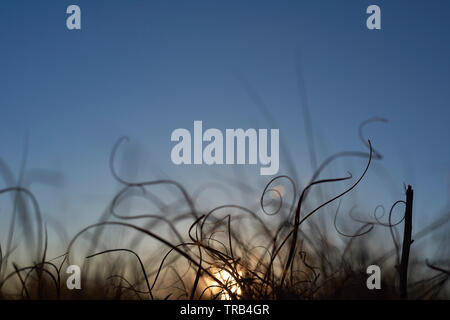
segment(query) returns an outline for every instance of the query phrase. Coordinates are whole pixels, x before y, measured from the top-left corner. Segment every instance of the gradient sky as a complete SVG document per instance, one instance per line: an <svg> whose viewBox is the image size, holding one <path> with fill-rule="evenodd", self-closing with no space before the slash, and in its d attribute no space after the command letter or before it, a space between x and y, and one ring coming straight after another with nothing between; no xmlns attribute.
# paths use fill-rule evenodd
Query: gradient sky
<svg viewBox="0 0 450 320"><path fill-rule="evenodd" d="M218 174L226 174L228 169L213 167L177 167L170 162L171 132L178 127L192 130L193 120L203 120L204 128L270 128L239 80L243 78L257 91L268 106L303 180L308 179L311 173L300 97L306 94L320 160L334 152L345 150L365 151L357 135L358 124L373 116L388 118L389 123L376 123L367 128L366 135L384 157L382 164L392 179L384 182L370 174L361 189L369 209L380 203L389 206L394 200L403 197L402 182L409 183L415 187L418 222L423 223L448 204L450 165L449 137L450 29L448 1L241 1L77 1L36 1L2 0L0 6L0 156L18 176L26 138L28 134L27 171L36 168L60 172L65 178L53 180L51 186L35 183L30 187L40 200L44 215L57 217L76 227L95 221L118 187L109 172L108 157L114 142L122 135L129 135L132 143L122 150L139 153L139 171L124 173L137 181L168 177L196 186ZM382 30L370 31L365 27L366 7L377 3L382 9ZM66 30L66 7L71 4L80 5L82 12L82 31ZM263 182L270 180L259 176L259 166L245 168L245 175ZM295 69L300 65L304 81L305 92L299 91ZM286 154L280 151L280 174L287 173ZM355 176L364 164L355 160ZM341 177L347 170L334 171Z"/></svg>

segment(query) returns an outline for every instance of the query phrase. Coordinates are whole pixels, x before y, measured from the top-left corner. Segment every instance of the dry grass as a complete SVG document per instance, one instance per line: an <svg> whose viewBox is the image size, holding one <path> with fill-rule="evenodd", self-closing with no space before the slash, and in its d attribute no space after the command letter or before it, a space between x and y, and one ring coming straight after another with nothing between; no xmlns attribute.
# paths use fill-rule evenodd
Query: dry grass
<svg viewBox="0 0 450 320"><path fill-rule="evenodd" d="M124 187L112 200L107 211L96 224L88 226L75 235L60 256L48 258L47 228L42 219L38 202L30 191L19 186L0 190L0 194L10 194L15 207L7 245L0 248L0 299L261 299L400 299L399 276L400 238L398 228L402 226L403 219L392 222L393 209L404 204L403 198L394 203L384 221L377 207L371 219L365 220L349 215L359 226L354 232L347 234L339 228L340 201L363 180L373 160L382 158L363 137L360 129L361 139L368 148L368 152L341 152L326 159L312 176L311 180L298 195L296 182L290 176L279 176L272 179L262 191L259 211L237 205L223 205L202 213L196 206L196 199L176 181L164 180L134 183L119 177L114 168L114 160L117 149L124 140L120 139L113 149L110 164L112 175ZM412 299L449 298L448 271L443 267L450 262L446 256L435 266L416 254L410 257L408 292ZM336 159L349 156L358 157L365 161L365 167L358 177L318 178L322 171ZM150 200L159 207L159 213L133 216L118 213L120 205L135 195ZM28 255L29 263L25 266L18 266L12 258L15 249L11 240L17 222L23 225L25 236L22 240L30 243ZM82 290L67 290L65 268L71 264L75 259L82 269ZM182 200L166 205L148 189L158 185L170 185L178 190ZM383 269L381 290L368 290L366 286L366 267L374 263ZM310 193L319 186L337 183L341 184L352 181L343 191L328 197L322 192L312 202ZM440 229L450 219L448 214L412 236L416 242ZM113 248L109 240L117 234L126 229L128 242L122 247ZM382 229L388 230L393 240L391 248L382 237ZM323 217L334 216L331 233L329 221ZM291 193L292 201L285 201L287 191Z"/></svg>

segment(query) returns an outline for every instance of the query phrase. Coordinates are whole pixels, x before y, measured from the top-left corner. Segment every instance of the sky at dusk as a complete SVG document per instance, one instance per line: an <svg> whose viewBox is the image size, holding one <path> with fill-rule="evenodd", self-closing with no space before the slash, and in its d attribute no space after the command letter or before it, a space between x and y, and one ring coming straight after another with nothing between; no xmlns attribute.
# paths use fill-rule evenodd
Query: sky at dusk
<svg viewBox="0 0 450 320"><path fill-rule="evenodd" d="M194 120L202 120L204 128L278 128L284 145L280 150L280 174L290 174L288 157L295 166L301 186L312 176L302 102L306 102L309 109L319 163L334 152L347 150L368 151L358 138L358 128L361 122L375 116L387 119L387 123L372 123L363 131L384 158L377 162L364 181L359 194L365 208L372 209L379 203L389 206L404 195L402 183L412 184L416 191L415 204L418 227L432 221L448 206L450 177L449 123L450 27L448 16L450 1L376 1L382 11L382 30L366 29L366 8L374 1L130 1L32 1L2 0L0 5L0 158L11 168L17 184L25 148L27 153L23 180L32 182L29 189L38 197L44 217L52 216L76 228L96 221L119 187L109 171L109 155L114 144L122 135L130 136L130 142L121 146L116 163L119 172L134 181L171 178L193 188L223 176L245 177L246 181L254 181L261 191L271 177L259 176L259 166L224 167L216 166L175 166L170 159L172 130L186 128L192 132ZM328 173L343 177L349 169L356 177L365 166L364 158L340 162ZM82 30L66 29L66 7L71 4L79 4L82 14ZM267 107L273 121L268 121L249 94L247 84L258 94ZM0 203L0 222L10 220L5 196ZM0 188L10 186L0 178ZM299 87L298 75L304 80Z"/></svg>

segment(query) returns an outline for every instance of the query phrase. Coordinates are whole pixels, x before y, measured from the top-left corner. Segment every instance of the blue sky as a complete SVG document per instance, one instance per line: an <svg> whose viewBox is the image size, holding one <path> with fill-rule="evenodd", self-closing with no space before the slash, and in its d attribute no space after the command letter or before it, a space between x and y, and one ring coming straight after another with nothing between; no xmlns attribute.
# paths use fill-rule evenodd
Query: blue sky
<svg viewBox="0 0 450 320"><path fill-rule="evenodd" d="M130 135L133 148L124 151L138 150L140 162L133 177L142 181L168 176L195 187L228 170L223 168L174 166L170 160L170 133L177 128L192 128L194 120L202 120L206 128L270 128L238 79L242 76L263 98L280 130L280 138L285 140L302 179L308 179L311 175L300 97L306 94L320 159L340 150L364 150L357 136L358 124L373 116L388 118L388 124L377 123L367 128L366 134L384 157L382 164L393 178L388 183L370 175L360 192L369 209L381 202L387 206L402 195L402 182L412 183L416 190L416 206L422 214L418 219L423 224L448 203L450 167L449 128L450 25L448 19L449 1L112 1L28 1L6 0L0 2L0 156L18 176L26 135L28 140L27 168L54 170L65 176L58 186L32 185L30 189L38 195L45 214L72 220L78 228L96 220L118 186L109 173L108 157L114 142L122 135ZM370 31L365 27L366 7L377 3L382 9L382 30ZM82 11L82 31L68 31L65 24L67 5L78 4ZM260 182L268 182L259 176L259 166L245 168L245 175ZM304 92L299 92L296 75L297 65L301 65L305 86ZM283 149L280 154L280 174L288 173ZM356 174L361 168L361 162L354 162ZM338 176L346 172L346 167L339 167Z"/></svg>

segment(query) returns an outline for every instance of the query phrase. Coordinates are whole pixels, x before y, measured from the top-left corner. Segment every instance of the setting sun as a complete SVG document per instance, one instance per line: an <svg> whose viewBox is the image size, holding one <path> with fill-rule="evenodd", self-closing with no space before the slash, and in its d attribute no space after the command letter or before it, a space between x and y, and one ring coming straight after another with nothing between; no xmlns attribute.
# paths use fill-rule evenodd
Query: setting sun
<svg viewBox="0 0 450 320"><path fill-rule="evenodd" d="M234 277L227 271L225 270L220 270L220 271L216 273L216 277L234 294L238 297L241 295L241 289L238 284ZM231 300L232 298L229 294L225 289L221 290L223 291L219 298L222 300Z"/></svg>

